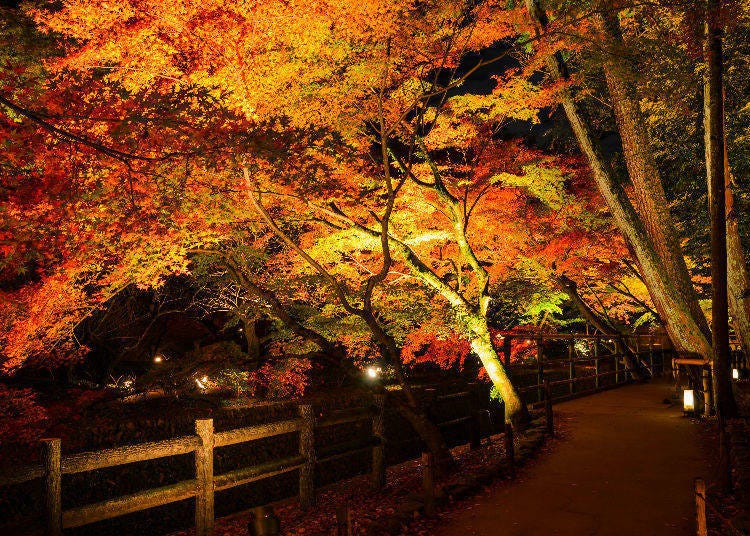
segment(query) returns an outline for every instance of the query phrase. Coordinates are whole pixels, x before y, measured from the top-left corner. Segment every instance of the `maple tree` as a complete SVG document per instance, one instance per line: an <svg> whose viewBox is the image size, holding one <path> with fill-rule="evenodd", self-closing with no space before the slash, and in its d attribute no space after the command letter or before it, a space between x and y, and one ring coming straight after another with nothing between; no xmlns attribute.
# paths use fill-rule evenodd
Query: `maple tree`
<svg viewBox="0 0 750 536"><path fill-rule="evenodd" d="M238 3L210 0L203 3L69 0L59 5L27 8L51 45L3 71L1 131L9 155L3 169L2 270L19 281L4 289L4 372L35 364L49 369L87 354L74 335L81 321L129 285L159 286L169 274L192 272L198 262L213 266L243 295L235 308L250 338L250 320L262 312L276 320L277 339L266 348L282 365L263 364L255 373L267 384L287 375L294 391L301 391L311 360L330 363L356 377L362 365L376 358L392 366L407 398L405 411L439 451L444 448L409 388L407 364L426 358L448 366L463 360L471 348L506 404L507 418L521 418L523 406L496 352L492 328L504 299L523 323L553 323L562 301L571 300L607 330L660 317L680 345L706 353L706 329L669 214L653 208L664 197L650 171L648 154L628 154L628 165L657 190L623 190L595 150L586 151L592 135L575 113L574 81L559 71L553 83L539 84L536 74L551 54L560 70L560 49L588 52L585 43L557 30L603 31L598 15L564 12L547 28L536 4L537 33L524 7L504 2L360 2L328 0L296 4L278 1ZM591 192L589 174L578 157L556 156L500 133L514 122L536 123L560 100L568 114L603 198ZM642 205L639 213L656 215L650 231L634 210L629 195ZM606 63L613 91L621 71ZM614 229L602 201L608 205L623 235ZM300 361L281 361L290 353Z"/></svg>

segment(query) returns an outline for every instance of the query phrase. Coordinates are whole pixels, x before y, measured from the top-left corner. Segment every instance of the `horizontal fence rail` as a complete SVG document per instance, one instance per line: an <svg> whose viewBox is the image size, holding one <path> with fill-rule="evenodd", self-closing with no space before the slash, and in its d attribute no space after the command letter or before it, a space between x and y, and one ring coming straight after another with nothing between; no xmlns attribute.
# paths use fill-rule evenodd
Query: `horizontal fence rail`
<svg viewBox="0 0 750 536"><path fill-rule="evenodd" d="M195 434L172 439L62 456L60 439L42 439L43 463L17 468L0 476L0 486L19 484L41 478L45 492L44 515L46 535L61 536L64 529L78 527L190 498L195 498L195 526L197 536L213 535L214 493L293 471L299 471L299 500L304 509L315 503L314 480L315 465L363 451L372 451L372 483L378 489L385 484L384 428L384 395L374 395L374 406L335 411L316 421L311 405L301 405L297 408L301 417L214 433L212 419L195 420ZM100 502L62 510L61 476L193 453L195 464L195 478L114 498ZM218 474L213 471L213 449L296 432L299 437L299 454ZM371 421L371 429L368 441L339 443L321 451L322 457L316 457L314 429L353 423L360 421Z"/></svg>
<svg viewBox="0 0 750 536"><path fill-rule="evenodd" d="M371 452L371 484L374 489L381 489L386 483L385 430L385 395L374 395L372 406L338 410L316 419L311 405L298 405L298 417L215 433L212 419L195 420L195 434L171 439L62 456L60 439L42 439L42 462L0 473L0 486L9 486L40 479L44 487L44 518L46 535L61 536L63 529L73 528L195 497L195 527L197 536L213 535L215 493L293 471L299 472L299 498L302 508L308 508L315 503L315 466L358 453ZM664 371L665 351L657 337L647 336L613 338L593 335L544 335L505 334L502 354L511 375L531 372L537 382L517 388L521 394L536 393L536 397L527 403L536 403L586 394L605 388L599 379L614 376L616 385L629 382L632 375L623 362L625 347L638 359L643 359L652 374ZM187 454L194 456L194 478L94 503L62 510L62 476ZM217 474L213 472L214 449L254 441L286 434L298 434L298 454ZM432 388L424 388L424 403L429 412L440 404L460 405L467 413L442 421L439 414L432 416L438 427L467 426L470 447L480 447L482 418L490 419L490 410L481 409L481 397L487 394L478 383L470 384L463 390L442 395ZM320 448L315 446L315 430L358 422L370 422L369 434L364 440L348 441ZM514 338L536 341L536 359L525 363L510 363L510 341ZM545 351L545 343L566 342L567 358L550 358ZM577 356L576 341L585 341L593 355ZM563 396L550 395L554 386L570 386ZM585 380L594 381L594 388L579 392L578 384ZM593 374L579 375L576 370L581 367L593 368ZM551 373L567 372L567 378L553 379ZM604 362L612 364L613 370L600 370ZM404 442L420 441L418 436ZM599 352L611 348L610 354Z"/></svg>
<svg viewBox="0 0 750 536"><path fill-rule="evenodd" d="M505 366L518 385L523 377L534 376L533 383L520 385L516 388L528 404L541 405L544 401L544 384L547 379L552 388L552 398L557 401L577 396L594 393L602 389L628 383L633 379L633 371L628 368L627 358L635 361L652 376L664 372L668 349L664 337L652 334L619 336L576 334L501 333L502 341L502 355ZM513 339L535 345L536 351L534 358L519 363L511 361L511 346ZM551 357L551 349L547 345L564 345L566 357ZM562 393L554 387L568 386L567 391ZM602 379L613 378L613 382L606 386ZM583 383L590 384L587 389L580 388Z"/></svg>

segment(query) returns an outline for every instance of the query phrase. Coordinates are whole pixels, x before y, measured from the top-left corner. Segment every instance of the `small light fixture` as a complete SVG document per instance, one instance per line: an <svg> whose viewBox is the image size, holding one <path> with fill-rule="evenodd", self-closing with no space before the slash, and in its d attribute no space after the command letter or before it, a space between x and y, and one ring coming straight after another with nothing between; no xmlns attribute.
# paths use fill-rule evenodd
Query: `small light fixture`
<svg viewBox="0 0 750 536"><path fill-rule="evenodd" d="M204 376L200 379L196 379L195 381L198 387L202 390L206 389L208 378L207 376Z"/></svg>
<svg viewBox="0 0 750 536"><path fill-rule="evenodd" d="M737 368L733 368L732 371L732 377L734 380L738 380L739 378L739 371Z"/></svg>
<svg viewBox="0 0 750 536"><path fill-rule="evenodd" d="M695 405L694 390L690 389L685 389L683 392L683 411L687 414L691 414L695 412Z"/></svg>
<svg viewBox="0 0 750 536"><path fill-rule="evenodd" d="M153 363L161 363L163 360L162 356L156 356L153 361L155 362Z"/></svg>
<svg viewBox="0 0 750 536"><path fill-rule="evenodd" d="M381 368L379 367L371 367L373 366L366 368L366 373L369 378L373 379L377 379L379 376L381 372Z"/></svg>

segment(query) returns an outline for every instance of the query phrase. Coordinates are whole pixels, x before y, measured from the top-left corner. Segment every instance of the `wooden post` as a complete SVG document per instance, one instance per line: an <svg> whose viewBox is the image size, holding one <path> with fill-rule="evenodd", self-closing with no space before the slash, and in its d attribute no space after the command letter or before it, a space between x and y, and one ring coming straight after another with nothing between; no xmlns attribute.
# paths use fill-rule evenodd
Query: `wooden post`
<svg viewBox="0 0 750 536"><path fill-rule="evenodd" d="M705 481L701 478L696 478L694 483L695 487L696 518L697 524L697 536L707 536L708 534L707 528L706 507L706 486Z"/></svg>
<svg viewBox="0 0 750 536"><path fill-rule="evenodd" d="M434 458L432 453L424 452L422 455L423 479L424 507L425 515L429 517L434 515L435 509L434 484L435 476Z"/></svg>
<svg viewBox="0 0 750 536"><path fill-rule="evenodd" d="M196 536L213 536L214 522L214 482L213 463L214 431L212 419L195 420L195 433L200 438L200 443L195 452L195 469L197 485L195 507Z"/></svg>
<svg viewBox="0 0 750 536"><path fill-rule="evenodd" d="M596 373L595 382L595 389L599 390L600 386L600 368L599 349L600 337L597 335L594 342L594 347L593 351L595 363L595 375Z"/></svg>
<svg viewBox="0 0 750 536"><path fill-rule="evenodd" d="M576 391L576 374L574 356L574 342L575 341L571 340L568 345L569 371L569 392L572 396Z"/></svg>
<svg viewBox="0 0 750 536"><path fill-rule="evenodd" d="M655 373L654 366L654 362L653 341L653 335L649 335L649 364L651 372L651 374L653 377Z"/></svg>
<svg viewBox="0 0 750 536"><path fill-rule="evenodd" d="M49 536L62 536L61 476L61 439L42 439L45 493L44 498L46 533Z"/></svg>
<svg viewBox="0 0 750 536"><path fill-rule="evenodd" d="M315 457L314 440L314 418L313 407L310 405L300 405L298 409L302 421L299 434L299 453L306 461L299 471L299 485L300 505L304 510L315 504L314 478Z"/></svg>
<svg viewBox="0 0 750 536"><path fill-rule="evenodd" d="M553 408L551 388L549 379L545 379L544 383L545 399L545 406L546 428L547 433L552 437L554 436Z"/></svg>
<svg viewBox="0 0 750 536"><path fill-rule="evenodd" d="M515 458L514 435L512 423L510 421L506 421L505 426L505 453L509 474L511 478L515 478Z"/></svg>
<svg viewBox="0 0 750 536"><path fill-rule="evenodd" d="M619 373L619 361L620 347L619 342L614 342L615 346L614 347L615 353L613 354L614 358L615 384L619 383L620 374Z"/></svg>
<svg viewBox="0 0 750 536"><path fill-rule="evenodd" d="M353 536L352 520L351 511L348 504L345 504L337 508L336 514L337 524L337 536Z"/></svg>
<svg viewBox="0 0 750 536"><path fill-rule="evenodd" d="M543 336L539 335L541 336L537 340L537 401L540 402L542 401L543 390L544 372L543 357L544 359L543 350Z"/></svg>
<svg viewBox="0 0 750 536"><path fill-rule="evenodd" d="M474 384L470 384L469 399L469 409L470 413L469 417L470 449L475 450L481 447L481 430L478 386Z"/></svg>
<svg viewBox="0 0 750 536"><path fill-rule="evenodd" d="M385 422L384 417L385 395L377 393L374 397L375 413L372 420L372 437L379 440L379 444L375 445L372 450L372 479L371 481L373 489L378 490L384 488L386 481L385 444Z"/></svg>

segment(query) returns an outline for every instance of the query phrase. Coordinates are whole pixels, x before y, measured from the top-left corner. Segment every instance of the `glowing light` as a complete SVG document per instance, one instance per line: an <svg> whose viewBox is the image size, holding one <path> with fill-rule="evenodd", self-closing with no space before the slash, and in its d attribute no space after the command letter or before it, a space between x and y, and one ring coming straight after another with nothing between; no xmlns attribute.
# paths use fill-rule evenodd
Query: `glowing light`
<svg viewBox="0 0 750 536"><path fill-rule="evenodd" d="M369 367L366 369L366 373L369 378L374 379L378 378L380 374L382 371L380 367Z"/></svg>
<svg viewBox="0 0 750 536"><path fill-rule="evenodd" d="M686 413L691 413L695 411L695 406L694 391L691 389L687 389L683 391L683 408Z"/></svg>
<svg viewBox="0 0 750 536"><path fill-rule="evenodd" d="M531 344L532 340L531 342L531 339L526 339L525 342L527 344Z"/></svg>
<svg viewBox="0 0 750 536"><path fill-rule="evenodd" d="M732 378L736 380L739 379L739 371L737 368L733 368L732 371Z"/></svg>
<svg viewBox="0 0 750 536"><path fill-rule="evenodd" d="M154 358L154 362L157 363L161 363L163 360L162 356L157 356L155 357Z"/></svg>
<svg viewBox="0 0 750 536"><path fill-rule="evenodd" d="M203 377L199 379L195 379L195 381L198 387L203 390L206 389L208 381L208 377L207 376L203 376Z"/></svg>

